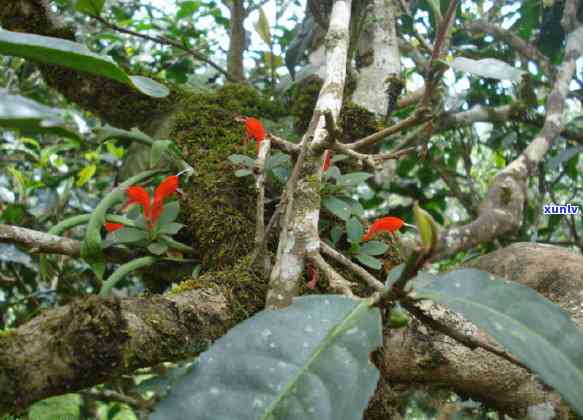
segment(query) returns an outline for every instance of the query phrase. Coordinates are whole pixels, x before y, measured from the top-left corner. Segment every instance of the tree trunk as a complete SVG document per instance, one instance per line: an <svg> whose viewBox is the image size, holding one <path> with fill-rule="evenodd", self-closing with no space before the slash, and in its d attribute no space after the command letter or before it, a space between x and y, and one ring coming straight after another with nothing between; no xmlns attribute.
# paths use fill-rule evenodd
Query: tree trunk
<svg viewBox="0 0 583 420"><path fill-rule="evenodd" d="M245 50L245 35L244 22L246 14L242 0L233 0L230 7L231 16L230 27L230 43L227 60L227 70L232 81L245 81L243 62L243 54Z"/></svg>

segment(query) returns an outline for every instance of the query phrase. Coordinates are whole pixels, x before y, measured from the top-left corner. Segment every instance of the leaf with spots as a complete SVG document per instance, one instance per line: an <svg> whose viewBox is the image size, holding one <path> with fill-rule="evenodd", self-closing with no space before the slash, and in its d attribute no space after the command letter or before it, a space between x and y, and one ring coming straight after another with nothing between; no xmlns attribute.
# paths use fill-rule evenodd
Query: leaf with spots
<svg viewBox="0 0 583 420"><path fill-rule="evenodd" d="M210 350L202 354L193 368L158 406L150 419L232 419L235 412L238 420L273 419L283 420L300 419L307 420L360 419L377 385L379 373L369 360L369 354L382 344L382 336L380 314L377 308L369 308L370 302L330 295L324 296L308 296L295 299L293 304L282 310L261 312L237 326L216 342Z"/></svg>
<svg viewBox="0 0 583 420"><path fill-rule="evenodd" d="M529 287L473 269L462 269L439 276L422 273L412 283L416 297L428 299L447 306L484 330L540 377L545 382L556 389L573 407L579 414L583 415L583 368L583 335L565 312L557 305L551 302Z"/></svg>

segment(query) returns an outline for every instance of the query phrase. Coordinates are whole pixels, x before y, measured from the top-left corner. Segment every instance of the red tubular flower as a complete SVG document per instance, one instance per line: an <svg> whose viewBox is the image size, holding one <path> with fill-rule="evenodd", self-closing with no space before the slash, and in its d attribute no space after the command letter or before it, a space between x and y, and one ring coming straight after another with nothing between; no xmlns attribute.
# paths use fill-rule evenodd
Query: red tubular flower
<svg viewBox="0 0 583 420"><path fill-rule="evenodd" d="M142 205L144 210L144 219L149 222L150 227L155 225L163 211L164 206L163 205L165 198L173 194L178 189L178 176L173 175L167 177L159 184L154 193L153 203L151 203L150 194L143 188L139 186L132 186L127 189L128 200L124 206L124 208L135 203Z"/></svg>
<svg viewBox="0 0 583 420"><path fill-rule="evenodd" d="M143 188L139 186L132 186L127 189L128 200L124 206L124 208L128 207L129 205L137 203L143 206L144 214L144 218L147 219L149 218L150 208L150 196L148 192Z"/></svg>
<svg viewBox="0 0 583 420"><path fill-rule="evenodd" d="M377 233L381 232L385 232L392 233L403 227L404 221L396 217L388 216L383 218L376 220L369 228L367 232L362 239L363 241L367 241L373 238Z"/></svg>
<svg viewBox="0 0 583 420"><path fill-rule="evenodd" d="M105 229L109 232L113 232L122 228L123 228L124 225L119 223L105 223Z"/></svg>
<svg viewBox="0 0 583 420"><path fill-rule="evenodd" d="M259 151L260 146L261 142L265 139L266 133L265 129L262 124L258 119L251 117L247 117L245 121L246 134L248 138L252 138L255 139L257 152Z"/></svg>
<svg viewBox="0 0 583 420"><path fill-rule="evenodd" d="M175 174L171 176L169 176L162 181L156 189L154 193L154 199L151 211L150 217L150 221L153 226L156 223L162 213L163 209L163 202L165 198L171 196L177 190L178 186L178 178Z"/></svg>
<svg viewBox="0 0 583 420"><path fill-rule="evenodd" d="M322 170L325 172L329 169L331 163L332 151L328 149L324 151L324 158Z"/></svg>

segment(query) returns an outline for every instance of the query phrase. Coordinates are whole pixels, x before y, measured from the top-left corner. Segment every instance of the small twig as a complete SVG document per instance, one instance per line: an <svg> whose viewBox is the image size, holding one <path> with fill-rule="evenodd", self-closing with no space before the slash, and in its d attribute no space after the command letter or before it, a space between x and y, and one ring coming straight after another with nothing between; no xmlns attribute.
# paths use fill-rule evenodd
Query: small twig
<svg viewBox="0 0 583 420"><path fill-rule="evenodd" d="M430 61L427 70L425 78L425 88L424 95L420 103L422 108L427 107L440 75L447 69L447 66L436 67L437 62L440 58L442 49L446 43L445 41L453 25L457 4L457 0L451 0L446 16L440 22Z"/></svg>
<svg viewBox="0 0 583 420"><path fill-rule="evenodd" d="M409 128L419 123L427 121L431 116L426 112L417 112L394 125L393 125L356 141L345 146L349 149L358 149L376 144L384 138L388 136L399 132L407 128Z"/></svg>
<svg viewBox="0 0 583 420"><path fill-rule="evenodd" d="M229 74L227 70L218 65L214 61L197 51L187 47L175 41L162 36L151 36L120 27L110 22L99 16L91 16L96 20L113 30L130 35L142 38L154 42L173 46L188 53L196 59L209 65L222 74L230 81L235 81Z"/></svg>
<svg viewBox="0 0 583 420"><path fill-rule="evenodd" d="M267 276L270 270L270 261L265 248L266 241L265 240L266 235L265 228L265 164L269 156L271 147L271 141L267 139L260 143L259 154L255 163L254 170L256 181L256 187L258 192L256 213L255 253L256 256L263 255L264 259L263 267L265 276Z"/></svg>
<svg viewBox="0 0 583 420"><path fill-rule="evenodd" d="M505 352L486 342L477 338L466 335L431 317L424 312L411 301L401 300L400 302L403 307L411 313L424 324L441 333L450 337L460 343L473 350L476 348L480 348L499 356L510 362L527 370L530 372L529 368L509 353Z"/></svg>
<svg viewBox="0 0 583 420"><path fill-rule="evenodd" d="M335 260L356 274L362 279L371 287L378 291L383 291L386 289L384 285L366 270L358 265L354 263L348 258L323 241L321 241L320 245L322 252Z"/></svg>
<svg viewBox="0 0 583 420"><path fill-rule="evenodd" d="M286 152L292 155L298 155L300 150L300 145L291 142L280 137L274 135L270 133L267 134L267 139L272 140L273 146Z"/></svg>
<svg viewBox="0 0 583 420"><path fill-rule="evenodd" d="M351 287L351 283L343 277L331 266L325 261L319 252L315 252L308 255L309 260L319 269L323 271L329 281L330 287L333 291L350 297L354 297Z"/></svg>

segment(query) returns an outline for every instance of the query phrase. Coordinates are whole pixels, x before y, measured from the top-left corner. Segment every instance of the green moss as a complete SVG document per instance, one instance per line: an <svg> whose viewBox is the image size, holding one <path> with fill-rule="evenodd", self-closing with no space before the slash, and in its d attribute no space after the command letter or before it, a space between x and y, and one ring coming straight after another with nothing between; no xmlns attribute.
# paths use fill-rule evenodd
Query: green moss
<svg viewBox="0 0 583 420"><path fill-rule="evenodd" d="M366 109L349 101L345 101L339 119L343 134L343 138L342 142L351 142L370 135L383 128L384 128L382 122L376 118L374 114Z"/></svg>
<svg viewBox="0 0 583 420"><path fill-rule="evenodd" d="M230 268L220 271L215 271L204 274L195 279L186 280L174 288L171 293L176 294L189 290L201 288L218 288L222 295L226 297L230 308L225 312L232 316L225 324L220 326L221 331L206 331L201 335L206 338L214 339L225 333L228 329L243 321L264 308L268 285L268 279L264 279L256 270L250 267L251 257L247 256L242 258Z"/></svg>
<svg viewBox="0 0 583 420"><path fill-rule="evenodd" d="M510 204L512 197L512 188L508 186L503 186L501 189L501 199L504 205L506 206Z"/></svg>
<svg viewBox="0 0 583 420"><path fill-rule="evenodd" d="M262 96L250 86L231 84L216 92L192 93L184 96L178 106L180 110L174 118L170 137L174 138L184 157L197 170L198 175L190 180L185 189L187 193L183 199L182 217L189 230L182 235L191 238L193 247L199 255L203 266L219 270L230 266L254 248L255 205L256 194L252 177L237 178L233 175L236 169L227 158L233 154L245 154L255 156L254 142L244 145L245 134L243 125L233 119L238 115L275 117L279 111L279 106Z"/></svg>
<svg viewBox="0 0 583 420"><path fill-rule="evenodd" d="M294 130L298 133L304 133L307 129L311 120L312 116L323 82L319 77L314 75L306 78L292 88L291 95L291 114L293 118L293 122Z"/></svg>

